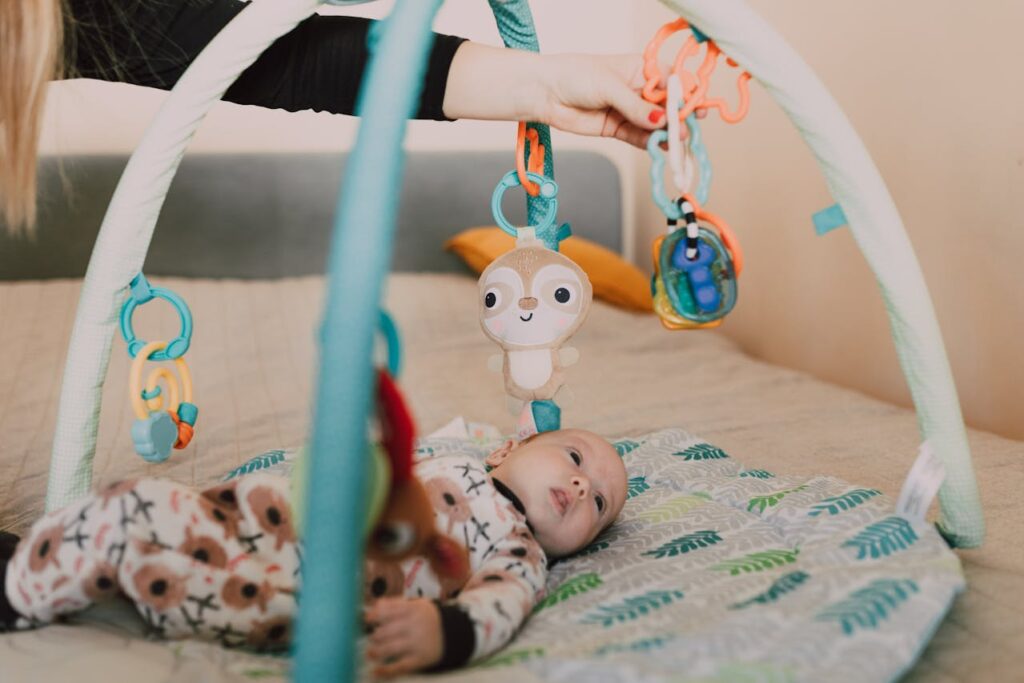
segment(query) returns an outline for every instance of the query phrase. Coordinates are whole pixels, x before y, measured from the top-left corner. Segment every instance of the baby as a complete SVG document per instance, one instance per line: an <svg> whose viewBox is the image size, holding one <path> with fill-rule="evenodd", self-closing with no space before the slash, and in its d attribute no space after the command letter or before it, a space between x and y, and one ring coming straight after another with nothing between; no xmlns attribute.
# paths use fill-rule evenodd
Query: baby
<svg viewBox="0 0 1024 683"><path fill-rule="evenodd" d="M462 542L470 552L471 576L464 585L449 585L435 575L422 557L394 564L368 563L366 574L366 621L371 631L366 656L378 664L377 675L395 675L428 668L451 668L488 656L509 642L544 593L548 560L570 555L586 546L620 514L627 494L627 477L622 461L610 443L589 431L567 429L536 435L519 443L508 441L486 458L489 474L474 457L450 455L422 459L415 470L431 498L439 530Z"/></svg>
<svg viewBox="0 0 1024 683"><path fill-rule="evenodd" d="M292 522L289 481L283 477L252 473L203 492L157 478L123 482L41 518L15 549L13 535L0 535L0 630L40 625L120 592L129 596L153 632L169 637L199 637L230 646L281 648L289 642L302 553ZM504 444L486 458L489 474L475 457L455 455L425 457L416 464L416 473L430 496L439 530L467 547L470 563L469 579L456 585L436 575L423 557L390 564L366 563L367 624L370 629L367 654L379 675L394 675L423 669L456 667L495 652L510 640L543 593L548 559L569 555L584 547L617 518L628 490L625 469L613 446L603 439L583 430L562 430Z"/></svg>

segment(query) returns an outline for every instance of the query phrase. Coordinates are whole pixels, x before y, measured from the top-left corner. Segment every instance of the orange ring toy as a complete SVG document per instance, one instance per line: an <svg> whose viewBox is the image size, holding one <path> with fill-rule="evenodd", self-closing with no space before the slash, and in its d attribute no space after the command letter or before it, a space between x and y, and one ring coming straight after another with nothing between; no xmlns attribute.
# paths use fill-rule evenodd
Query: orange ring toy
<svg viewBox="0 0 1024 683"><path fill-rule="evenodd" d="M183 449L187 447L191 441L194 435L194 427L180 419L176 411L168 411L171 417L177 426L178 430L178 438L174 445L174 449Z"/></svg>
<svg viewBox="0 0 1024 683"><path fill-rule="evenodd" d="M737 123L745 117L749 110L750 99L749 92L750 73L742 70L737 79L738 102L735 111L730 111L723 97L707 98L711 77L722 54L721 50L713 40L705 40L706 50L703 60L695 75L684 68L685 61L698 54L700 42L691 34L677 54L670 72L679 76L683 89L683 99L686 105L678 112L681 122L694 111L705 112L710 109L716 109L724 122ZM643 97L651 103L660 104L666 100L667 90L658 85L668 74L661 74L658 64L658 54L665 41L676 32L690 29L688 22L680 18L661 27L645 48L643 55L643 74L645 81L642 91ZM728 66L738 67L738 62L726 56Z"/></svg>
<svg viewBox="0 0 1024 683"><path fill-rule="evenodd" d="M643 74L645 81L642 91L643 97L649 101L656 104L665 101L667 94L666 89L657 87L663 76L658 66L658 54L662 45L668 37L680 31L689 29L689 24L684 19L680 18L661 27L645 48L643 54Z"/></svg>
<svg viewBox="0 0 1024 683"><path fill-rule="evenodd" d="M687 199L694 205L694 213L697 218L711 224L718 232L721 237L724 244L729 251L732 258L735 271L737 277L741 274L744 261L742 249L736 236L724 219L717 215L701 208L693 199L688 197Z"/></svg>
<svg viewBox="0 0 1024 683"><path fill-rule="evenodd" d="M543 175L545 159L545 147L540 143L538 132L533 128L528 129L525 121L520 121L518 126L516 148L516 170L520 183L529 196L538 196L541 188L538 184L531 181L528 177L527 172ZM525 159L525 145L527 137L530 142L530 158L528 169Z"/></svg>
<svg viewBox="0 0 1024 683"><path fill-rule="evenodd" d="M727 123L738 123L748 114L750 102L749 83L751 76L747 71L742 71L737 78L738 103L735 111L729 112L724 98L718 97L707 99L696 108L705 110L713 108L717 109L722 120ZM726 61L729 66L736 67L739 65L733 60L727 57Z"/></svg>

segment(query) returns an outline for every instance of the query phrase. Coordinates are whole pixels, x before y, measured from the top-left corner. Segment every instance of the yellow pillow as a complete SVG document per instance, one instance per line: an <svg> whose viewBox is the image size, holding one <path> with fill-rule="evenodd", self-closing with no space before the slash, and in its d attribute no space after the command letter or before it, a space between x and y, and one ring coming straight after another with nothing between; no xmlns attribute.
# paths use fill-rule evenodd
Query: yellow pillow
<svg viewBox="0 0 1024 683"><path fill-rule="evenodd" d="M587 274L591 282L595 296L612 304L635 310L652 311L652 299L649 280L638 268L624 260L611 250L581 237L572 236L561 242L560 251L580 266ZM497 227L477 227L461 232L446 243L445 248L457 254L475 273L481 273L496 257L514 248L514 238Z"/></svg>

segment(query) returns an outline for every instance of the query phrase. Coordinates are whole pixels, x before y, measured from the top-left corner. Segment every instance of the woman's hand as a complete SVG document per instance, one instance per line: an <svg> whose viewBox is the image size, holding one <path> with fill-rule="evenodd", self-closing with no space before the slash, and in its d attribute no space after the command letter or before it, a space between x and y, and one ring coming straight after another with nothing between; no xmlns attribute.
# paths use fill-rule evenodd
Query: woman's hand
<svg viewBox="0 0 1024 683"><path fill-rule="evenodd" d="M367 609L365 620L373 628L368 640L367 659L377 664L373 672L377 677L389 677L429 668L440 662L443 652L443 637L439 612L435 604L429 599L381 598Z"/></svg>
<svg viewBox="0 0 1024 683"><path fill-rule="evenodd" d="M571 133L616 138L638 147L644 146L651 131L664 126L665 114L663 109L644 100L639 93L643 85L642 62L640 55L545 55L517 50L496 48L468 42L460 47L451 65L443 108L448 118L462 118L517 121L522 120L541 122Z"/></svg>
<svg viewBox="0 0 1024 683"><path fill-rule="evenodd" d="M597 55L554 55L546 58L547 102L542 104L536 120L568 132L592 136L612 137L642 148L646 143L651 131L665 125L665 113L663 109L644 100L640 94L644 81L640 55L601 56Z"/></svg>

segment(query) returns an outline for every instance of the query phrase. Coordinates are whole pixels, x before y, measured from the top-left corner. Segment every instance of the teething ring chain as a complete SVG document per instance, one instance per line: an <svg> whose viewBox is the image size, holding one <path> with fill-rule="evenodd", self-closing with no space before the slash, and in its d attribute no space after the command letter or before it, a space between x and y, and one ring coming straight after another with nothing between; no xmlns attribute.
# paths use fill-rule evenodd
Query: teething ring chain
<svg viewBox="0 0 1024 683"><path fill-rule="evenodd" d="M749 83L751 76L748 72L742 70L737 79L738 100L736 108L733 112L729 112L724 98L718 97L705 99L703 103L697 106L696 110L707 110L713 108L718 110L720 118L727 123L736 123L742 120L748 112L750 100ZM730 58L726 58L726 64L735 67L739 65Z"/></svg>
<svg viewBox="0 0 1024 683"><path fill-rule="evenodd" d="M729 111L724 98L707 98L711 77L717 65L721 50L713 40L706 40L706 50L704 58L695 75L685 69L685 61L699 52L699 42L694 35L690 35L676 56L669 75L676 74L682 83L685 105L679 112L680 122L692 113L716 109L724 122L735 123L743 119L749 110L749 81L751 77L748 72L742 70L737 79L738 102L735 111ZM666 101L667 90L658 86L663 77L667 81L668 75L663 75L658 65L658 53L665 40L674 33L688 29L693 30L684 19L678 19L661 27L645 48L643 55L643 73L645 81L642 91L643 97L654 104ZM735 67L739 65L733 59L726 57L727 65Z"/></svg>
<svg viewBox="0 0 1024 683"><path fill-rule="evenodd" d="M744 261L742 249L735 234L724 219L713 213L702 208L694 198L685 195L679 200L681 205L684 201L690 203L696 218L709 224L715 228L732 257L736 277L741 274Z"/></svg>
<svg viewBox="0 0 1024 683"><path fill-rule="evenodd" d="M529 178L528 173L544 176L545 147L539 142L539 135L535 128L527 128L526 121L520 121L518 125L516 148L516 171L520 183L529 196L536 197L542 192L540 184L532 182ZM525 159L525 143L528 138L530 142L530 151L528 168Z"/></svg>
<svg viewBox="0 0 1024 683"><path fill-rule="evenodd" d="M643 74L645 81L642 92L644 98L653 103L659 103L664 101L666 96L666 90L657 86L662 76L658 64L658 53L665 40L674 33L688 29L690 24L684 19L680 18L661 27L645 48L643 55Z"/></svg>

